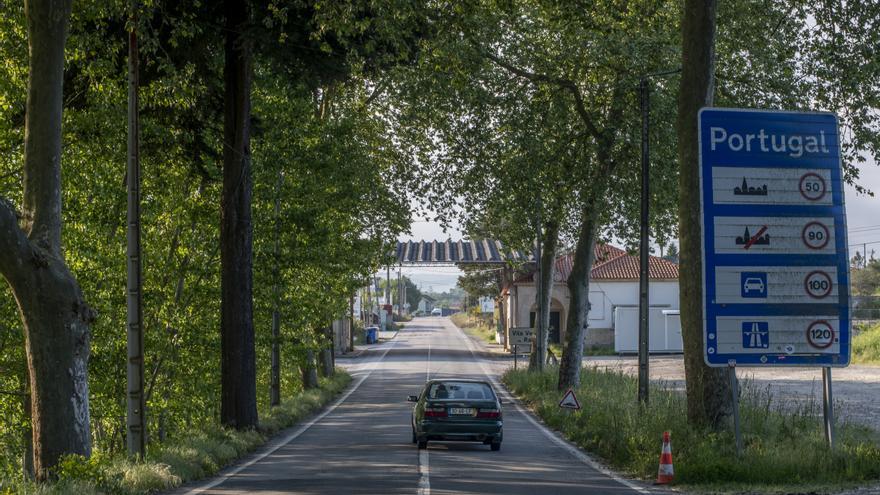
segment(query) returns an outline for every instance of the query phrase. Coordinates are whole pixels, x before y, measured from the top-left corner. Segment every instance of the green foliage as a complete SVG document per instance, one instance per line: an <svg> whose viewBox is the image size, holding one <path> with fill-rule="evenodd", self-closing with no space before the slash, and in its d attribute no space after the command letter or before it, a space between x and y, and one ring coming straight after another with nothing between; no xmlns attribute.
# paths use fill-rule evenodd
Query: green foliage
<svg viewBox="0 0 880 495"><path fill-rule="evenodd" d="M880 364L880 325L866 326L856 333L852 340L852 363L857 364Z"/></svg>
<svg viewBox="0 0 880 495"><path fill-rule="evenodd" d="M488 343L496 344L496 330L494 326L490 326L489 321L477 315L471 314L464 312L453 314L450 318L454 324L469 334Z"/></svg>
<svg viewBox="0 0 880 495"><path fill-rule="evenodd" d="M789 491L843 484L862 483L880 478L880 449L872 432L860 426L845 424L837 426L837 449L829 453L824 439L818 404L810 402L793 405L777 403L768 389L760 389L749 383L744 384L741 402L741 423L743 430L744 454L737 458L732 432L714 432L693 428L687 424L684 395L670 386L652 384L649 406L640 406L637 400L637 379L622 373L587 369L582 372L581 384L576 390L582 409L571 414L558 407L560 392L556 389L557 379L555 370L539 373L509 370L503 381L520 397L552 428L562 431L567 438L615 467L640 478L649 479L655 476L663 431L671 431L676 483L698 489L741 490L751 493L768 491L781 486Z"/></svg>
<svg viewBox="0 0 880 495"><path fill-rule="evenodd" d="M265 443L269 437L315 413L341 393L351 381L351 377L341 368L333 376L321 379L319 388L301 392L261 415L264 419L258 430L239 431L222 427L216 424L192 431L169 443L153 445L144 461L132 461L123 456L109 456L99 453L89 458L78 456L65 456L59 466L57 482L46 485L37 485L30 483L14 483L0 479L0 494L11 493L42 495L92 494L97 493L127 495L140 495L172 489L182 484L209 476Z"/></svg>

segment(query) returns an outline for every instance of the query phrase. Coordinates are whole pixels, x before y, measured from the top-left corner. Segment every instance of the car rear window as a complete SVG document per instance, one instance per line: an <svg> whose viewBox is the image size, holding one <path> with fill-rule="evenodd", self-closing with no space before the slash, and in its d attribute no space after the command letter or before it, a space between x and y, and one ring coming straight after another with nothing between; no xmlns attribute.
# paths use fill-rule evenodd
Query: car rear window
<svg viewBox="0 0 880 495"><path fill-rule="evenodd" d="M488 384L484 383L460 382L450 381L448 382L441 382L432 384L428 393L428 398L432 400L460 400L464 399L477 400L494 400L495 396L493 390Z"/></svg>

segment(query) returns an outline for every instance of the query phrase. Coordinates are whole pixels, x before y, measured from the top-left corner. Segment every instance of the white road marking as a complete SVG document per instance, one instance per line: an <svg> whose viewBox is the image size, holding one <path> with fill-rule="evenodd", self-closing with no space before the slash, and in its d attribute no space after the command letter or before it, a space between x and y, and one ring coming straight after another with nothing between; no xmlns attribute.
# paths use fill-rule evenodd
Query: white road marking
<svg viewBox="0 0 880 495"><path fill-rule="evenodd" d="M420 495L430 495L430 478L429 455L427 449L417 451L419 452L419 471L420 477L417 494ZM426 369L426 383L430 378L431 343L428 339L428 345Z"/></svg>
<svg viewBox="0 0 880 495"><path fill-rule="evenodd" d="M556 434L540 423L512 397L508 395L506 399L509 403L513 404L520 413L536 428L552 441L578 460L621 484L639 493L648 494L652 493L649 489L622 478L612 471L599 464L578 448ZM482 360L477 357L473 344L460 328L450 323L457 331L480 368L497 390L506 392L506 388L502 386L488 370Z"/></svg>
<svg viewBox="0 0 880 495"><path fill-rule="evenodd" d="M420 495L430 495L431 491L429 473L430 472L429 465L429 455L427 450L419 450L419 469L420 477L417 494Z"/></svg>
<svg viewBox="0 0 880 495"><path fill-rule="evenodd" d="M361 376L350 389L323 412L284 438L276 445L246 463L239 466L227 474L216 477L210 482L186 492L186 495L195 495L218 486L229 479L275 452L279 449L297 438L332 412L348 398L372 373L379 365L391 349L396 346L398 340L393 340L390 346L386 348L380 357L370 363L369 368L365 368L367 372Z"/></svg>

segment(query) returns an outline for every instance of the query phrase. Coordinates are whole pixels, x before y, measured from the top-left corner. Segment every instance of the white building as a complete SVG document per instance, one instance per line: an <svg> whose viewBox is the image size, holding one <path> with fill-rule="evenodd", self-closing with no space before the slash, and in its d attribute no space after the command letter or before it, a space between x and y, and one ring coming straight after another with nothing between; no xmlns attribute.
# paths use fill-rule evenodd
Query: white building
<svg viewBox="0 0 880 495"><path fill-rule="evenodd" d="M596 245L595 260L591 273L589 301L590 305L586 343L589 347L613 346L617 352L637 352L639 290L639 259L618 248L607 245ZM669 352L682 351L681 335L677 312L679 301L678 265L664 259L651 256L649 260L649 319L650 347L652 351ZM534 327L536 304L536 289L532 274L528 274L507 285L502 292L505 329L513 327ZM570 253L557 258L551 302L549 341L560 343L566 331L566 321L569 312L570 300L567 282L572 270L573 257Z"/></svg>

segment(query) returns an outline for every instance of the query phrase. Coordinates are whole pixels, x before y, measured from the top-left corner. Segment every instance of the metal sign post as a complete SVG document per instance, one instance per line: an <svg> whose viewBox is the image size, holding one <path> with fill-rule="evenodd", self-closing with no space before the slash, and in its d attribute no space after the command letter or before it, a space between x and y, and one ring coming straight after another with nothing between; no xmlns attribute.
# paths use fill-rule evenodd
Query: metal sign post
<svg viewBox="0 0 880 495"><path fill-rule="evenodd" d="M743 447L740 423L739 410L739 396L738 381L736 375L736 366L731 364L728 369L729 373L730 385L733 402L733 414L736 451L738 456L742 456Z"/></svg>
<svg viewBox="0 0 880 495"><path fill-rule="evenodd" d="M830 448L834 449L834 422L833 401L831 367L823 367L823 405L824 427L826 440Z"/></svg>
<svg viewBox="0 0 880 495"><path fill-rule="evenodd" d="M704 359L708 366L723 367L813 366L823 368L827 439L833 444L830 367L847 367L850 357L849 262L837 116L833 114L705 108L699 114L704 302ZM732 373L730 385L737 387Z"/></svg>

